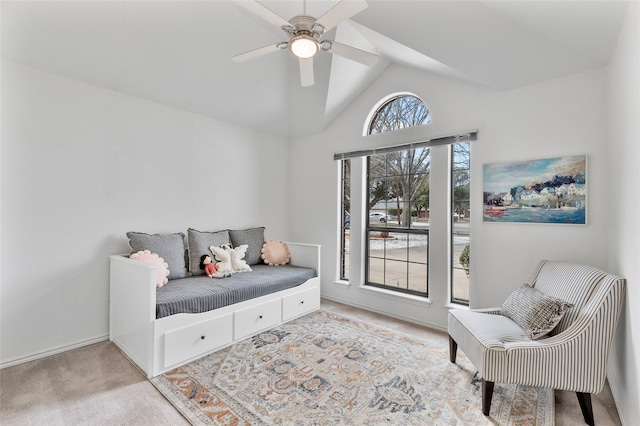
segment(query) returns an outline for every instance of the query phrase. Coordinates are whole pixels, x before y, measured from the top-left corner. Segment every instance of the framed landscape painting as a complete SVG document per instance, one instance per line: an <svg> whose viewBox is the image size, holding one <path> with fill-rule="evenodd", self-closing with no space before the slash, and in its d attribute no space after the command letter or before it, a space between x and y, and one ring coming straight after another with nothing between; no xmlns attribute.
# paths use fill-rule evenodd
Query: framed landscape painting
<svg viewBox="0 0 640 426"><path fill-rule="evenodd" d="M487 164L483 165L483 222L508 222L586 225L587 191L586 155L579 155L514 162Z"/></svg>

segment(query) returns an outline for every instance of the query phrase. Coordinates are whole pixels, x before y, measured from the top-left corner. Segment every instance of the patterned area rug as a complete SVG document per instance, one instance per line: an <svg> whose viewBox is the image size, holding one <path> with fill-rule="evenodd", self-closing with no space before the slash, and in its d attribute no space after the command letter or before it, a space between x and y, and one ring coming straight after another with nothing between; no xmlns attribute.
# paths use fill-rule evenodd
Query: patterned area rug
<svg viewBox="0 0 640 426"><path fill-rule="evenodd" d="M495 385L490 417L482 416L480 381L473 366L459 350L456 365L449 362L448 347L323 311L319 311L288 323L156 377L150 380L193 425L492 425L554 425L554 396L552 390L511 385Z"/></svg>

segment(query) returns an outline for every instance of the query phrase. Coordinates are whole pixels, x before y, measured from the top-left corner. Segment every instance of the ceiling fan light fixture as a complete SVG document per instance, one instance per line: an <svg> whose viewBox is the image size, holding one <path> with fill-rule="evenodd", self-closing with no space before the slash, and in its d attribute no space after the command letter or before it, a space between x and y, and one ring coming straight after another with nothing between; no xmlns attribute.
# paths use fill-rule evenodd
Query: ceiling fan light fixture
<svg viewBox="0 0 640 426"><path fill-rule="evenodd" d="M317 41L311 37L306 35L302 35L295 37L290 41L289 46L292 53L299 58L304 59L310 58L314 56L318 51L320 47Z"/></svg>

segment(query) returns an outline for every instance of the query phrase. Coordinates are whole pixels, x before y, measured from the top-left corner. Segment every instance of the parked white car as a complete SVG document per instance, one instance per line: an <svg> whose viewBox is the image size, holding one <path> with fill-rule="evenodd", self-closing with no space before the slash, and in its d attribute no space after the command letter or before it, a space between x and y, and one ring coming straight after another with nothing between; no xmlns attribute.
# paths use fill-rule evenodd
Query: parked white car
<svg viewBox="0 0 640 426"><path fill-rule="evenodd" d="M390 221L390 216L386 214L378 212L370 212L369 215L369 221L372 222L381 222L386 223L389 219Z"/></svg>

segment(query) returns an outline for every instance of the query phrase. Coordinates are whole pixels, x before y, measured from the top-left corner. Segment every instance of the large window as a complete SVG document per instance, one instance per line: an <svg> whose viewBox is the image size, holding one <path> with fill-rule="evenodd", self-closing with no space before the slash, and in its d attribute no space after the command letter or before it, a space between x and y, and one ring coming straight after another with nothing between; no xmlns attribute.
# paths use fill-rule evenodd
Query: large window
<svg viewBox="0 0 640 426"><path fill-rule="evenodd" d="M470 220L470 141L476 140L476 130L430 139L409 141L393 146L379 144L369 149L334 154L334 159L340 161L340 210L341 232L340 279L348 280L350 266L355 274L351 278L361 279L366 287L374 287L430 298L445 304L452 303L469 304L469 266ZM364 134L378 134L373 141L396 140L395 135L380 135L384 133L430 123L431 117L428 108L418 97L411 95L397 95L382 101L370 115L370 120L364 127ZM363 220L363 229L351 228L351 204L353 200L359 213L361 204L365 210L356 222ZM357 185L351 189L351 158L366 158L366 163L355 163L355 182L359 183L363 173L366 178L364 187ZM357 254L363 249L363 257L350 262L350 245ZM430 291L430 285L435 285L439 291ZM365 269L353 268L363 264Z"/></svg>
<svg viewBox="0 0 640 426"><path fill-rule="evenodd" d="M452 153L451 176L452 221L451 236L452 245L451 274L451 302L469 305L469 270L470 248L470 222L469 218L470 208L470 184L471 180L470 171L470 143L467 141L451 144Z"/></svg>
<svg viewBox="0 0 640 426"><path fill-rule="evenodd" d="M369 199L367 225L367 257L366 284L426 296L428 295L428 259L429 239L428 222L423 220L428 210L430 156L429 147L391 152L368 157L367 180ZM372 117L369 128L369 134L387 132L429 123L431 118L428 108L420 99L412 95L399 95L389 99L378 108Z"/></svg>
<svg viewBox="0 0 640 426"><path fill-rule="evenodd" d="M350 201L351 187L350 183L351 175L351 159L345 159L341 161L341 200L340 205L341 217L340 236L341 246L339 279L349 281L349 245L350 239L351 205Z"/></svg>
<svg viewBox="0 0 640 426"><path fill-rule="evenodd" d="M428 273L429 231L428 227L430 154L429 147L377 155L373 155L368 158L368 181L369 199L367 227L368 244L367 251L367 284L371 285L424 296L428 296Z"/></svg>

